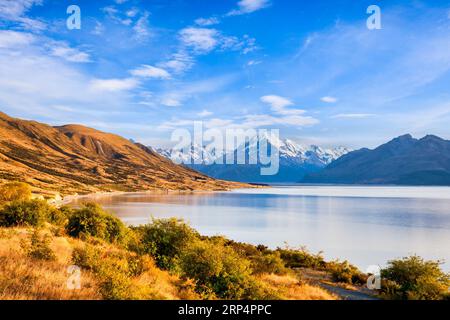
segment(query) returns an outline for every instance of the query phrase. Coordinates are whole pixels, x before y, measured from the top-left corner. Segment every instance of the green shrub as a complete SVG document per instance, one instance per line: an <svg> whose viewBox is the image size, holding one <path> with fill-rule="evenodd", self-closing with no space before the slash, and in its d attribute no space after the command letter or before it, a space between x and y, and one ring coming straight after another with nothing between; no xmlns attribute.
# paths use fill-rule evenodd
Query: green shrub
<svg viewBox="0 0 450 320"><path fill-rule="evenodd" d="M133 286L132 282L133 278L138 276L147 271L152 263L151 259L147 256L140 256L135 253L123 250L109 251L103 247L86 244L85 246L75 248L72 253L72 260L73 264L85 269L92 271L99 279L100 293L104 299L113 300L133 299L142 297L142 292L138 292L136 287ZM147 290L146 295L155 294L151 290Z"/></svg>
<svg viewBox="0 0 450 320"><path fill-rule="evenodd" d="M199 238L198 233L181 220L175 219L154 219L151 224L146 225L134 228L140 239L138 246L135 250L141 253L153 256L158 267L167 270L175 270L178 258L183 249L190 243Z"/></svg>
<svg viewBox="0 0 450 320"><path fill-rule="evenodd" d="M366 283L367 279L365 275L360 272L358 268L350 264L346 261L343 262L336 261L327 263L326 269L330 272L332 277L334 281L339 282L350 284L362 284Z"/></svg>
<svg viewBox="0 0 450 320"><path fill-rule="evenodd" d="M0 226L6 227L19 226L42 226L47 220L48 222L49 217L55 208L49 205L46 201L34 199L35 200L20 200L11 202L5 205L0 211Z"/></svg>
<svg viewBox="0 0 450 320"><path fill-rule="evenodd" d="M273 253L269 253L261 254L250 257L250 261L252 262L252 268L255 274L269 273L270 274L284 274L287 272L287 268L285 266L285 262L281 258L280 252L275 252Z"/></svg>
<svg viewBox="0 0 450 320"><path fill-rule="evenodd" d="M295 249L287 247L283 249L279 248L275 251L280 254L281 259L285 262L287 268L309 268L322 270L326 267L326 263L321 253L315 254L310 253L309 251L304 248Z"/></svg>
<svg viewBox="0 0 450 320"><path fill-rule="evenodd" d="M51 239L48 234L42 235L36 229L31 236L31 242L29 245L22 242L22 247L26 252L29 257L36 259L50 261L56 260L56 256L50 247Z"/></svg>
<svg viewBox="0 0 450 320"><path fill-rule="evenodd" d="M385 297L397 299L420 300L432 300L447 299L450 285L450 275L440 270L440 261L426 261L420 257L416 256L412 256L401 259L389 261L387 268L383 269L381 273L382 281L382 292Z"/></svg>
<svg viewBox="0 0 450 320"><path fill-rule="evenodd" d="M83 247L77 247L73 249L72 256L72 260L73 264L81 268L94 271L102 260L100 255L100 251L94 246L87 244Z"/></svg>
<svg viewBox="0 0 450 320"><path fill-rule="evenodd" d="M265 246L261 245L256 246L249 244L237 242L220 237L211 237L212 240L224 241L225 245L230 247L239 254L244 257L251 261L251 266L254 274L270 273L279 274L284 274L288 271L285 266L285 262L281 258L280 252L276 251L274 252Z"/></svg>
<svg viewBox="0 0 450 320"><path fill-rule="evenodd" d="M242 257L231 248L216 242L206 240L202 241L198 240L191 243L184 251L180 258L180 267L182 276L195 280L196 291L203 296L207 297L213 295L222 299L257 299L262 298L264 292L259 284L252 275L252 271L250 265L250 261Z"/></svg>
<svg viewBox="0 0 450 320"><path fill-rule="evenodd" d="M31 188L28 184L19 182L10 182L12 183L7 183L0 186L0 204L2 203L14 201L21 201L30 200L32 195Z"/></svg>
<svg viewBox="0 0 450 320"><path fill-rule="evenodd" d="M99 205L92 203L87 203L83 208L76 210L70 214L66 228L68 234L73 237L86 237L90 236L102 239L114 243L126 243L129 231L127 227L119 219L104 211Z"/></svg>

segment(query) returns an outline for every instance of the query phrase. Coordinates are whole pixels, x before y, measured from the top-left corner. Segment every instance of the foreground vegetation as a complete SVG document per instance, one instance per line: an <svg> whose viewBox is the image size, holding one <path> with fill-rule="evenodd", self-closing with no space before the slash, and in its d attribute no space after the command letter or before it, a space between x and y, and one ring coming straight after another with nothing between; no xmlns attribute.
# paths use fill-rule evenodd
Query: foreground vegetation
<svg viewBox="0 0 450 320"><path fill-rule="evenodd" d="M29 187L20 183L6 184L0 188L0 299L337 299L322 288L310 284L302 278L302 272L305 268L327 272L334 282L356 285L364 285L368 277L347 262L326 262L320 254L311 254L306 249L282 248L271 250L266 247L235 242L223 237L204 237L182 221L176 219L154 220L149 224L137 227L127 227L118 219L104 211L99 205L89 203L78 209L51 206L44 200L32 199ZM437 262L423 260L418 257L412 257L390 262L382 274L384 281L380 295L390 299L448 299L449 275L441 271ZM81 289L69 290L66 284L68 279L67 268L73 264L82 269Z"/></svg>

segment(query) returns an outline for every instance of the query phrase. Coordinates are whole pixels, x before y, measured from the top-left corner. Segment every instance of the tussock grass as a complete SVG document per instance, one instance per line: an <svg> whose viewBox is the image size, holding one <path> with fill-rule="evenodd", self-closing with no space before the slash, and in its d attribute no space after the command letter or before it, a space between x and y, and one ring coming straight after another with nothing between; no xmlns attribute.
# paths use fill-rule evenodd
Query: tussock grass
<svg viewBox="0 0 450 320"><path fill-rule="evenodd" d="M334 295L321 288L303 282L299 280L293 275L286 275L266 274L259 277L260 280L264 283L272 290L277 292L281 299L288 300L337 300L338 298Z"/></svg>

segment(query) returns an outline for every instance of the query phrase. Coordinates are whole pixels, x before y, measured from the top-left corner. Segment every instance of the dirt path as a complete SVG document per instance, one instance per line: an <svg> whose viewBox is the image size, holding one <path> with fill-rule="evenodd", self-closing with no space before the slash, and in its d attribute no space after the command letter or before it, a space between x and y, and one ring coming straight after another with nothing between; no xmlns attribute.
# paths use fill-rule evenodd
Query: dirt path
<svg viewBox="0 0 450 320"><path fill-rule="evenodd" d="M331 279L330 275L325 272L308 269L301 269L299 271L302 279L312 284L320 287L326 290L344 300L379 300L379 298L375 297L370 290L360 287L355 287L351 289L345 288L333 283Z"/></svg>
<svg viewBox="0 0 450 320"><path fill-rule="evenodd" d="M367 293L361 291L355 290L349 290L341 287L329 285L330 284L320 283L321 282L315 284L330 292L338 296L342 299L345 300L379 300L379 299Z"/></svg>

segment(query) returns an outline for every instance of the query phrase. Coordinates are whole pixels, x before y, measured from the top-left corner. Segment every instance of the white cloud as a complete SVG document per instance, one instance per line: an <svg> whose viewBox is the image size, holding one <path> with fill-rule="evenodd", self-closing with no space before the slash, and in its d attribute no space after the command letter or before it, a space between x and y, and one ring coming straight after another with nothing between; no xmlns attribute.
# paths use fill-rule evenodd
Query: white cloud
<svg viewBox="0 0 450 320"><path fill-rule="evenodd" d="M19 32L7 30L0 30L0 48L13 48L22 47L30 44L35 41L35 37L30 34Z"/></svg>
<svg viewBox="0 0 450 320"><path fill-rule="evenodd" d="M323 102L328 103L335 103L339 100L337 98L329 96L324 96L326 97L322 97L320 100Z"/></svg>
<svg viewBox="0 0 450 320"><path fill-rule="evenodd" d="M240 51L244 54L246 54L257 49L256 43L256 39L246 35L241 38L233 36L228 36L224 35L215 29L205 28L189 27L181 30L179 33L180 40L184 46L193 50L195 54L206 54L216 49L224 51Z"/></svg>
<svg viewBox="0 0 450 320"><path fill-rule="evenodd" d="M191 48L198 53L207 53L213 50L218 44L218 40L219 32L214 29L201 28L189 27L188 28L182 29L179 34L181 40L186 46Z"/></svg>
<svg viewBox="0 0 450 320"><path fill-rule="evenodd" d="M114 110L122 108L130 103L128 93L118 91L105 94L98 94L98 91L92 90L91 83L92 78L77 68L78 64L70 63L66 60L50 55L48 44L52 42L45 37L23 32L11 31L0 31L0 74L8 76L0 78L0 103L2 111L34 119L38 118L55 123L81 121L85 118L92 120L93 113L108 109L108 115ZM66 106L66 111L62 110L61 106ZM67 112L71 106L73 112ZM96 106L94 111L91 107ZM76 112L77 118L73 117Z"/></svg>
<svg viewBox="0 0 450 320"><path fill-rule="evenodd" d="M129 18L126 14L124 18L121 17L121 13L116 7L112 6L108 6L103 8L102 7L102 11L112 20L118 23L128 26L132 24L133 22L133 20Z"/></svg>
<svg viewBox="0 0 450 320"><path fill-rule="evenodd" d="M170 75L166 70L152 66L148 65L143 65L139 68L135 69L130 72L133 76L145 78L162 79L170 79Z"/></svg>
<svg viewBox="0 0 450 320"><path fill-rule="evenodd" d="M174 97L166 96L168 97L163 97L161 101L161 104L168 107L178 107L182 105L182 102L175 97Z"/></svg>
<svg viewBox="0 0 450 320"><path fill-rule="evenodd" d="M334 118L343 118L354 119L358 119L367 118L375 116L375 114L361 113L344 113L342 114L338 114L331 117Z"/></svg>
<svg viewBox="0 0 450 320"><path fill-rule="evenodd" d="M33 6L38 5L42 5L42 0L0 0L0 19L11 22L16 23L21 27L28 30L40 31L46 29L46 24L42 21L37 19L33 19L25 16L26 12L30 10Z"/></svg>
<svg viewBox="0 0 450 320"><path fill-rule="evenodd" d="M220 23L219 19L216 17L212 17L208 18L199 18L195 20L195 23L200 26L207 26L216 25Z"/></svg>
<svg viewBox="0 0 450 320"><path fill-rule="evenodd" d="M126 11L126 16L130 17L131 18L135 17L139 13L139 9L137 8L133 8L131 9Z"/></svg>
<svg viewBox="0 0 450 320"><path fill-rule="evenodd" d="M127 91L133 89L137 87L139 83L136 79L132 78L127 78L125 79L95 79L90 82L90 86L92 90L97 91L108 91L112 92L117 91Z"/></svg>
<svg viewBox="0 0 450 320"><path fill-rule="evenodd" d="M159 66L166 68L177 74L180 74L190 69L191 69L194 64L193 58L188 54L186 52L180 51L171 56L171 58L167 61L160 63Z"/></svg>
<svg viewBox="0 0 450 320"><path fill-rule="evenodd" d="M204 118L202 117L208 117L212 115L213 113L207 110L204 110L202 111L198 113L197 112L197 116Z"/></svg>
<svg viewBox="0 0 450 320"><path fill-rule="evenodd" d="M262 61L256 60L251 60L246 64L249 66L254 66L262 63Z"/></svg>
<svg viewBox="0 0 450 320"><path fill-rule="evenodd" d="M219 40L221 44L220 46L222 50L225 50L240 51L244 54L245 54L249 53L257 49L256 43L256 39L254 38L249 37L248 35L244 35L242 39L237 38L239 37L231 36L220 36Z"/></svg>
<svg viewBox="0 0 450 320"><path fill-rule="evenodd" d="M261 101L267 104L272 105L270 106L274 109L282 109L288 106L294 105L293 104L293 102L292 102L286 98L280 96L274 95L268 95L260 98Z"/></svg>
<svg viewBox="0 0 450 320"><path fill-rule="evenodd" d="M101 22L97 21L96 20L96 24L93 31L92 30L92 34L97 35L102 35L104 33L105 29L104 25Z"/></svg>
<svg viewBox="0 0 450 320"><path fill-rule="evenodd" d="M148 20L149 16L149 12L144 12L144 13L137 21L133 27L133 29L135 33L135 39L142 41L147 39L147 38L151 36L151 32Z"/></svg>
<svg viewBox="0 0 450 320"><path fill-rule="evenodd" d="M238 9L234 9L227 14L231 16L246 14L254 12L270 6L270 1L268 0L242 0L238 2Z"/></svg>
<svg viewBox="0 0 450 320"><path fill-rule="evenodd" d="M89 54L74 48L71 48L66 42L55 41L50 44L50 54L54 56L62 58L70 62L83 63L91 62Z"/></svg>

